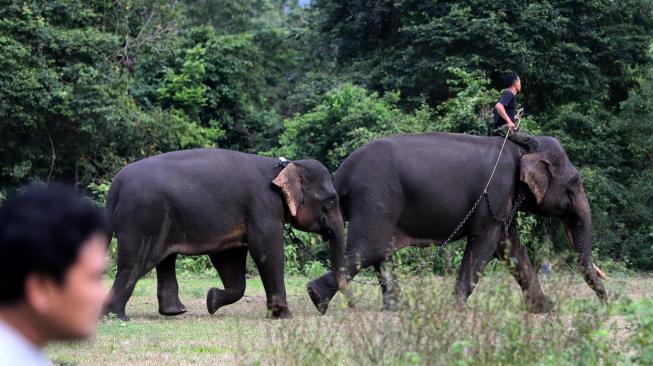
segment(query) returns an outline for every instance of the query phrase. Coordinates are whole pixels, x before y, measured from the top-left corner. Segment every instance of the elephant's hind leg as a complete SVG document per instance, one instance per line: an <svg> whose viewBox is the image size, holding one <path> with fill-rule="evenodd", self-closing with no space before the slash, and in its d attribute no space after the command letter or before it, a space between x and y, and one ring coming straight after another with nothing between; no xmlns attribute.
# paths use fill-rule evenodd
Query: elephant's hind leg
<svg viewBox="0 0 653 366"><path fill-rule="evenodd" d="M118 242L117 274L111 290L111 295L108 303L106 304L104 314L114 314L121 320L129 320L125 312L126 305L134 290L136 283L141 277L152 269L160 261L161 257L151 252L153 237L145 238L126 236L128 237L118 235Z"/></svg>
<svg viewBox="0 0 653 366"><path fill-rule="evenodd" d="M180 302L178 291L178 284L176 274L175 265L177 254L171 254L162 261L156 266L157 282L157 296L159 307L159 313L168 316L172 316L182 314L186 312L186 307Z"/></svg>
<svg viewBox="0 0 653 366"><path fill-rule="evenodd" d="M541 289L536 270L532 266L527 254L526 249L520 242L516 225L511 226L507 237L502 236L495 254L495 257L505 262L511 271L515 279L522 289L526 303L530 312L537 313L545 313L550 311L554 305L553 301L546 296Z"/></svg>
<svg viewBox="0 0 653 366"><path fill-rule="evenodd" d="M218 272L225 289L212 288L208 291L207 298L207 309L210 314L215 313L220 307L231 304L242 298L244 294L246 285L246 264L247 248L238 248L225 251L217 254L213 254L209 256L212 263Z"/></svg>

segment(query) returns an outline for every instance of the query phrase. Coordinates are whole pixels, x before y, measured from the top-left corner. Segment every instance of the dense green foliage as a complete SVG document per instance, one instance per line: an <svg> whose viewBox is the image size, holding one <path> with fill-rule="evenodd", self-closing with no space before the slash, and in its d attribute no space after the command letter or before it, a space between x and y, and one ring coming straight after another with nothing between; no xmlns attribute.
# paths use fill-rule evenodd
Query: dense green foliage
<svg viewBox="0 0 653 366"><path fill-rule="evenodd" d="M653 33L653 4L652 0L520 1L315 0L305 9L292 0L191 0L183 2L157 0L79 1L1 1L0 8L0 127L0 197L31 181L65 180L89 190L100 202L114 173L129 162L166 151L204 146L216 146L269 155L318 158L332 170L353 150L374 138L402 132L443 131L486 134L492 106L499 93L501 77L509 70L521 74L525 92L517 97L529 116L521 124L528 132L558 137L582 173L593 210L598 257L636 269L653 270L653 172L651 168L653 125L653 65L651 61ZM522 217L524 241L546 255L566 251L558 225L549 219ZM414 253L397 257L402 264L414 263ZM297 270L306 270L306 260L299 254Z"/></svg>
<svg viewBox="0 0 653 366"><path fill-rule="evenodd" d="M316 0L315 5L321 15L315 25L335 52L334 58L339 68L348 70L356 80L375 90L400 90L408 103L425 99L433 106L453 96L446 82L450 66L483 71L498 82L508 70L518 71L525 81L526 94L525 101L529 112L547 112L559 104L571 101L602 99L612 106L622 99L638 73L630 67L648 61L646 45L650 42L651 4L646 1L590 1L572 2L564 0L542 1L511 0L498 2L483 0L449 1L433 1L411 0L404 1Z"/></svg>
<svg viewBox="0 0 653 366"><path fill-rule="evenodd" d="M0 190L4 191L31 180L46 180L55 179L72 181L81 186L110 177L127 162L163 151L182 148L192 145L208 145L213 143L210 133L185 116L154 108L145 111L128 92L133 80L119 64L118 54L123 42L118 30L119 24L111 24L115 6L98 1L58 1L43 2L35 1L30 3L18 2L1 5L0 48L3 55L1 62L0 133L4 141L0 146ZM116 3L115 7L128 6Z"/></svg>

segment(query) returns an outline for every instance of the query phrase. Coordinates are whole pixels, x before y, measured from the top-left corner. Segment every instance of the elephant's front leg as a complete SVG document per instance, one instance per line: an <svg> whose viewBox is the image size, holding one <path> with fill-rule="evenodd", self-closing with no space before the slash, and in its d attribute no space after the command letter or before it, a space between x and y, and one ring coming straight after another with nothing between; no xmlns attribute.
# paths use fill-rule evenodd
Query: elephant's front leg
<svg viewBox="0 0 653 366"><path fill-rule="evenodd" d="M283 226L278 224L276 225L267 225L254 228L248 231L248 240L251 255L257 266L266 293L267 301L268 317L273 318L289 318L293 316L288 308L286 297L286 293L284 281L284 257Z"/></svg>
<svg viewBox="0 0 653 366"><path fill-rule="evenodd" d="M509 228L508 236L502 235L498 248L495 255L498 259L502 260L507 264L516 280L522 289L529 311L535 313L544 313L550 311L555 304L542 292L536 271L533 267L528 257L526 249L520 242L516 224Z"/></svg>
<svg viewBox="0 0 653 366"><path fill-rule="evenodd" d="M176 274L175 265L177 254L171 254L158 264L156 265L157 285L157 296L159 307L159 313L163 315L172 316L182 314L186 312L186 307L180 302L178 291L178 284Z"/></svg>
<svg viewBox="0 0 653 366"><path fill-rule="evenodd" d="M475 230L468 235L467 244L463 257L455 289L456 293L464 303L473 291L475 286L478 282L479 277L488 263L492 258L497 249L499 239L500 227L498 224L488 224L483 230Z"/></svg>
<svg viewBox="0 0 653 366"><path fill-rule="evenodd" d="M375 264L388 260L392 254L391 238L396 226L396 218L392 216L380 216L376 214L360 214L352 218L347 241L345 275L351 280L363 269ZM307 287L310 298L320 313L325 313L331 300L338 291L338 285L334 273L330 271L319 278L310 282ZM344 294L348 301L349 308L354 306L352 293Z"/></svg>
<svg viewBox="0 0 653 366"><path fill-rule="evenodd" d="M385 310L390 310L392 311L397 309L399 301L400 288L396 276L393 271L393 264L392 259L375 264L374 266L382 293L383 304Z"/></svg>

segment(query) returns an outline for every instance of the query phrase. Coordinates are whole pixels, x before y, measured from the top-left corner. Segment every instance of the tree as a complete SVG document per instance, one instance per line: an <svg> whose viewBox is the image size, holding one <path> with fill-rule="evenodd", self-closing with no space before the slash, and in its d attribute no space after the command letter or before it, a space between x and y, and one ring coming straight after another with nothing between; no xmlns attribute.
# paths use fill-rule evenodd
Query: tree
<svg viewBox="0 0 653 366"><path fill-rule="evenodd" d="M556 105L574 101L600 100L613 107L626 98L628 86L636 80L635 68L649 61L646 49L653 27L653 3L645 0L633 0L626 3L607 0L576 2L557 0L544 2L511 0L499 2L484 0L451 1L333 0L316 0L314 6L320 16L315 17L316 26L323 36L323 41L335 49L333 58L339 70L352 73L354 81L377 91L398 90L406 99L404 106L413 107L425 100L433 107L452 96L446 84L448 68L453 66L469 71L480 69L498 85L508 70L518 71L525 81L525 103L531 113L547 112Z"/></svg>
<svg viewBox="0 0 653 366"><path fill-rule="evenodd" d="M123 40L103 25L109 12L106 3L98 1L28 1L17 3L8 3L1 6L0 47L3 57L0 61L0 131L4 139L0 147L0 190L5 191L31 180L67 180L83 186L94 180L110 178L126 162L158 152L186 146L202 146L208 143L206 133L202 128L192 122L158 110L145 114L128 94L128 79L121 69L116 51L121 47Z"/></svg>
<svg viewBox="0 0 653 366"><path fill-rule="evenodd" d="M281 155L291 158L314 158L326 164L329 169L335 170L349 154L371 140L395 134L416 132L443 131L449 132L460 131L476 134L486 134L490 121L487 104L499 94L488 90L489 82L480 72L472 73L452 69L450 73L457 75L447 82L458 94L434 110L425 104L412 113L406 113L399 107L400 97L399 92L388 92L382 96L375 92L370 92L359 86L346 83L335 87L326 94L317 105L306 113L298 114L286 120L284 124L285 129L281 135L279 148L269 151L268 155Z"/></svg>

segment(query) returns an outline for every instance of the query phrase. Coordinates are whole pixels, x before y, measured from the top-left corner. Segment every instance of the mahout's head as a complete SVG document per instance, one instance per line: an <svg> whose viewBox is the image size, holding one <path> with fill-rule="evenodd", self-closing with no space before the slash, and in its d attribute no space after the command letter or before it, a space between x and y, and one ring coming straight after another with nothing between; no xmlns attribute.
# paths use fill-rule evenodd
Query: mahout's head
<svg viewBox="0 0 653 366"><path fill-rule="evenodd" d="M505 88L513 88L517 92L521 92L521 80L519 76L515 73L511 73L504 78L504 82Z"/></svg>
<svg viewBox="0 0 653 366"><path fill-rule="evenodd" d="M93 334L107 293L103 280L107 264L106 253L108 241L108 232L103 212L91 202L70 187L56 184L32 187L9 198L0 209L0 311L23 314L44 340L84 338Z"/></svg>

